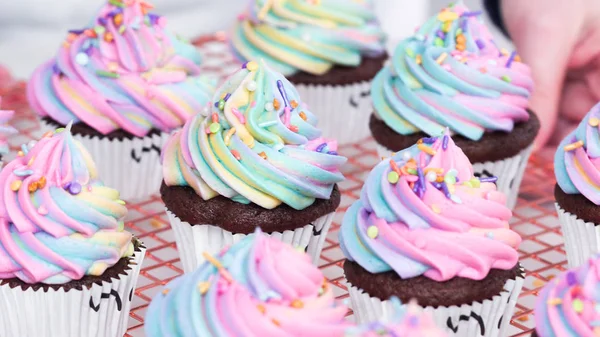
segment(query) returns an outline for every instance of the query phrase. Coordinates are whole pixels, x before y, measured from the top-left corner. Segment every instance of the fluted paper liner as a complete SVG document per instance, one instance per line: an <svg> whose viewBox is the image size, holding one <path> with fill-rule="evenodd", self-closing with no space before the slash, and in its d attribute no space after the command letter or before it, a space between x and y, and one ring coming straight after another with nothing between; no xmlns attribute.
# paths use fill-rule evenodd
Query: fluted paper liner
<svg viewBox="0 0 600 337"><path fill-rule="evenodd" d="M73 137L87 149L96 164L99 176L104 184L119 191L121 199L128 200L135 200L145 198L158 193L162 179L162 171L160 161L160 153L163 146L168 140L169 135L165 132L141 138L123 139L121 140L78 135L74 133ZM46 131L54 131L55 127L42 120L41 128Z"/></svg>
<svg viewBox="0 0 600 337"><path fill-rule="evenodd" d="M568 212L563 209L556 203L555 204L564 239L564 247L566 254L569 268L579 267L585 263L592 257L600 252L600 230L595 223L587 222Z"/></svg>
<svg viewBox="0 0 600 337"><path fill-rule="evenodd" d="M90 288L72 289L67 291L63 289L55 290L50 288L46 293L41 288L36 291L31 288L24 290L19 286L12 288L7 284L0 286L0 336L7 337L122 337L127 329L131 302L145 253L146 248L140 245L139 250L135 252L128 265L130 269L109 282L105 281L100 284L93 284Z"/></svg>
<svg viewBox="0 0 600 337"><path fill-rule="evenodd" d="M516 304L524 282L524 272L522 268L522 275L505 283L504 290L490 300L457 306L445 307L425 307L424 311L432 315L437 326L446 331L449 336L462 337L507 337L507 330L514 312ZM382 300L371 296L348 282L348 287L351 304L356 321L361 324L368 323L392 317L395 310L390 300Z"/></svg>
<svg viewBox="0 0 600 337"><path fill-rule="evenodd" d="M487 177L496 176L498 179L496 183L498 190L506 195L507 199L506 206L513 210L517 203L520 186L524 175L527 164L533 148L533 144L514 156L501 160L492 162L490 161L482 163L473 163L473 168L476 176L481 177ZM387 158L392 156L393 152L380 144L377 144L377 151L379 156Z"/></svg>
<svg viewBox="0 0 600 337"><path fill-rule="evenodd" d="M318 117L318 122L317 127L321 130L324 137L335 139L341 144L345 144L354 143L369 136L370 132L368 127L370 115L372 112L372 108L370 91L371 81L365 81L354 84L344 85L314 85L294 84L303 102L307 104L310 111Z"/></svg>
<svg viewBox="0 0 600 337"><path fill-rule="evenodd" d="M174 232L176 242L183 268L185 273L192 272L205 261L202 253L207 252L212 255L219 253L222 249L236 243L248 235L246 234L234 233L224 230L217 226L208 224L198 224L194 225L183 221L174 214L170 210L166 209L167 214L172 228ZM276 238L300 250L305 251L311 258L314 264L318 262L326 237L333 219L334 213L330 213L317 219L311 223L297 229L284 231L283 233L277 232L265 233L272 237Z"/></svg>

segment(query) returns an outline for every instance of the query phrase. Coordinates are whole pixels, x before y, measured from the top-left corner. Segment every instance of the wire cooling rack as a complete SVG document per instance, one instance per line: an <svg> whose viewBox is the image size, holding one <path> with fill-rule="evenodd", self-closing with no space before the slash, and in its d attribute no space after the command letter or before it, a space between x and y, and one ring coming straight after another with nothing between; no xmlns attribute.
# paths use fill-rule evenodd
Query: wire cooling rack
<svg viewBox="0 0 600 337"><path fill-rule="evenodd" d="M527 275L523 291L520 297L508 336L528 336L534 326L532 311L537 293L544 284L566 268L566 260L560 228L554 206L553 190L555 182L551 160L553 151L548 149L532 155L523 181L518 203L510 226L524 238L519 250L521 264L526 268ZM183 270L178 254L173 233L168 223L163 204L158 195L148 199L128 202L129 212L126 223L127 228L144 242L147 251L132 304L127 337L144 337L143 325L148 304L167 282L182 274ZM341 146L339 152L350 159L342 169L347 180L339 184L342 195L341 203L327 237L318 265L332 285L336 297L343 302L348 296L342 268L344 259L337 240L339 228L344 212L359 196L362 184L370 170L380 159L376 153L374 140L366 139L353 144ZM15 110L16 114L11 122L20 132L8 141L14 154L24 142L41 137L37 119L27 106L24 82L15 82L0 78L0 95L3 99L1 108ZM238 66L229 57L221 35L194 40L205 56L204 65L204 74L223 76L235 71Z"/></svg>

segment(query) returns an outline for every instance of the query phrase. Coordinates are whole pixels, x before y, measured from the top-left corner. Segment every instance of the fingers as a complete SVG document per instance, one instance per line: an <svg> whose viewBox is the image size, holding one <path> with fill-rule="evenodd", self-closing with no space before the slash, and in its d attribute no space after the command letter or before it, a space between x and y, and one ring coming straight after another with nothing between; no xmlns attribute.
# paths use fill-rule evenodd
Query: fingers
<svg viewBox="0 0 600 337"><path fill-rule="evenodd" d="M590 109L592 107L596 104L597 100L592 93L588 84L583 79L579 79L575 80L566 80L562 93L562 99L560 103L559 111L563 118L572 122L577 122L581 120Z"/></svg>
<svg viewBox="0 0 600 337"><path fill-rule="evenodd" d="M578 33L583 23L583 11L580 0L567 1L553 0L503 0L502 5L502 12L507 29L516 46L517 50L524 62L530 66L535 84L535 88L530 101L530 107L540 117L541 129L536 142L536 146L542 146L547 143L555 127L558 115L558 107L571 51L576 42Z"/></svg>
<svg viewBox="0 0 600 337"><path fill-rule="evenodd" d="M568 136L578 125L579 121L575 122L566 118L558 117L557 123L557 127L554 132L549 139L547 145L558 146L562 140Z"/></svg>

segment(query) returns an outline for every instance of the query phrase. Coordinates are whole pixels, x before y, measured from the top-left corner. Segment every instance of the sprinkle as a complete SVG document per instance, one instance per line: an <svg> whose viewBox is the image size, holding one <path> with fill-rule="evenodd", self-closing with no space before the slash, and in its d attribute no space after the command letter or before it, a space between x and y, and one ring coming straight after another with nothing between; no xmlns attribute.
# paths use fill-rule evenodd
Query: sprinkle
<svg viewBox="0 0 600 337"><path fill-rule="evenodd" d="M422 57L420 54L416 56L416 63L420 65L422 62Z"/></svg>
<svg viewBox="0 0 600 337"><path fill-rule="evenodd" d="M277 112L280 108L280 103L275 97L273 100L273 107Z"/></svg>
<svg viewBox="0 0 600 337"><path fill-rule="evenodd" d="M450 199L455 203L458 204L462 204L462 200L456 195L451 195Z"/></svg>
<svg viewBox="0 0 600 337"><path fill-rule="evenodd" d="M246 89L251 92L254 92L257 88L257 83L255 81L251 80L246 83Z"/></svg>
<svg viewBox="0 0 600 337"><path fill-rule="evenodd" d="M444 46L444 42L441 38L437 37L436 37L434 41L434 45L439 47L443 47Z"/></svg>
<svg viewBox="0 0 600 337"><path fill-rule="evenodd" d="M16 181L11 182L10 187L11 190L15 192L17 192L20 188L22 184L22 181L18 180L14 180Z"/></svg>
<svg viewBox="0 0 600 337"><path fill-rule="evenodd" d="M201 295L203 295L207 293L210 287L210 282L199 282L198 285L198 289Z"/></svg>
<svg viewBox="0 0 600 337"><path fill-rule="evenodd" d="M444 62L448 55L446 52L442 53L436 60L436 61L438 64L442 64Z"/></svg>
<svg viewBox="0 0 600 337"><path fill-rule="evenodd" d="M375 226L369 226L367 230L367 234L369 238L374 239L378 237L379 231L377 227Z"/></svg>
<svg viewBox="0 0 600 337"><path fill-rule="evenodd" d="M444 32L440 30L439 29L436 33L436 36L443 40L443 38L444 40L446 36Z"/></svg>
<svg viewBox="0 0 600 337"><path fill-rule="evenodd" d="M126 7L125 6L120 0L109 0L109 3L115 6L122 8Z"/></svg>
<svg viewBox="0 0 600 337"><path fill-rule="evenodd" d="M163 295L167 295L170 291L169 289L165 288L162 292Z"/></svg>
<svg viewBox="0 0 600 337"><path fill-rule="evenodd" d="M409 168L406 170L409 174L413 175L417 175L417 170L413 168Z"/></svg>
<svg viewBox="0 0 600 337"><path fill-rule="evenodd" d="M459 16L456 12L448 11L443 11L439 13L437 17L438 20L444 22L457 20Z"/></svg>
<svg viewBox="0 0 600 337"><path fill-rule="evenodd" d="M392 184L396 184L399 180L399 175L395 170L394 172L393 170L389 172L387 177L388 181Z"/></svg>
<svg viewBox="0 0 600 337"><path fill-rule="evenodd" d="M565 146L564 147L564 151L569 152L581 147L583 147L584 144L582 140L580 140L574 143L569 144Z"/></svg>
<svg viewBox="0 0 600 337"><path fill-rule="evenodd" d="M109 32L105 32L104 37L104 41L108 42L109 43L113 41L114 40L114 36Z"/></svg>
<svg viewBox="0 0 600 337"><path fill-rule="evenodd" d="M29 149L28 149L26 144L22 144L21 147L22 152L26 155L27 154L28 154Z"/></svg>
<svg viewBox="0 0 600 337"><path fill-rule="evenodd" d="M575 312L580 313L582 313L584 309L584 305L582 301L579 299L574 299L572 303L573 308Z"/></svg>
<svg viewBox="0 0 600 337"><path fill-rule="evenodd" d="M221 130L221 125L218 123L214 123L214 122L210 124L209 129L211 133L215 134Z"/></svg>
<svg viewBox="0 0 600 337"><path fill-rule="evenodd" d="M450 31L452 23L451 21L449 21L445 22L442 26L442 31L446 33L448 33Z"/></svg>
<svg viewBox="0 0 600 337"><path fill-rule="evenodd" d="M485 235L487 238L492 239L494 238L494 233L492 232L487 232Z"/></svg>
<svg viewBox="0 0 600 337"><path fill-rule="evenodd" d="M430 147L424 144L418 144L417 146L419 150L428 154L432 156L436 154L436 151Z"/></svg>
<svg viewBox="0 0 600 337"><path fill-rule="evenodd" d="M336 151L328 151L327 154L332 155L333 155L337 156L338 154L338 152Z"/></svg>
<svg viewBox="0 0 600 337"><path fill-rule="evenodd" d="M291 131L297 133L299 131L298 127L294 125L291 125L287 128Z"/></svg>
<svg viewBox="0 0 600 337"><path fill-rule="evenodd" d="M480 10L478 11L465 12L460 16L465 17L469 17L478 16L482 14L483 12Z"/></svg>
<svg viewBox="0 0 600 337"><path fill-rule="evenodd" d="M232 148L231 152L235 159L239 161L240 159L241 161L241 157L238 151L233 149Z"/></svg>
<svg viewBox="0 0 600 337"><path fill-rule="evenodd" d="M211 116L211 119L213 123L218 123L219 121L219 115L217 113L213 113Z"/></svg>
<svg viewBox="0 0 600 337"><path fill-rule="evenodd" d="M23 157L25 155L23 151L18 151L17 154L19 157Z"/></svg>
<svg viewBox="0 0 600 337"><path fill-rule="evenodd" d="M431 207L432 211L437 214L440 214L441 212L441 211L440 207L436 204L432 204Z"/></svg>
<svg viewBox="0 0 600 337"><path fill-rule="evenodd" d="M271 102L267 102L269 103L266 103L264 107L266 111L273 111L274 107L274 106Z"/></svg>
<svg viewBox="0 0 600 337"><path fill-rule="evenodd" d="M456 47L457 50L462 51L466 50L466 46L463 44L457 44Z"/></svg>
<svg viewBox="0 0 600 337"><path fill-rule="evenodd" d="M38 214L43 215L47 215L49 213L47 209L42 205L40 206L39 206L37 210Z"/></svg>
<svg viewBox="0 0 600 337"><path fill-rule="evenodd" d="M298 299L296 299L291 302L291 307L299 309L304 307L304 303L300 300Z"/></svg>
<svg viewBox="0 0 600 337"><path fill-rule="evenodd" d="M28 176L32 174L33 174L33 170L14 170L13 173L14 174L17 176L21 177Z"/></svg>
<svg viewBox="0 0 600 337"><path fill-rule="evenodd" d="M577 283L577 278L575 274L576 273L569 271L566 276L567 284L570 286L576 285Z"/></svg>
<svg viewBox="0 0 600 337"><path fill-rule="evenodd" d="M505 66L506 68L510 68L517 54L516 55L516 51L513 51L510 56Z"/></svg>
<svg viewBox="0 0 600 337"><path fill-rule="evenodd" d="M112 78L119 78L120 76L118 73L110 72L99 70L97 70L96 73L96 75L103 77Z"/></svg>
<svg viewBox="0 0 600 337"><path fill-rule="evenodd" d="M245 116L241 113L240 112L237 108L232 108L231 110L234 115L239 121L240 123L245 124L246 122Z"/></svg>
<svg viewBox="0 0 600 337"><path fill-rule="evenodd" d="M291 100L290 103L290 107L291 105L292 109L294 109L298 107L298 103L294 100Z"/></svg>
<svg viewBox="0 0 600 337"><path fill-rule="evenodd" d="M327 143L323 143L316 147L318 148L314 149L317 151L315 152L323 152L327 146Z"/></svg>
<svg viewBox="0 0 600 337"><path fill-rule="evenodd" d="M229 146L230 140L234 133L235 135L236 129L234 128L230 128L225 135L224 140L225 145L228 146Z"/></svg>
<svg viewBox="0 0 600 337"><path fill-rule="evenodd" d="M496 182L498 178L496 177L481 177L483 178L479 178L479 180L481 183L485 183L489 182L494 183Z"/></svg>
<svg viewBox="0 0 600 337"><path fill-rule="evenodd" d="M268 157L267 156L265 152L263 151L259 153L259 156L265 160L267 160Z"/></svg>
<svg viewBox="0 0 600 337"><path fill-rule="evenodd" d="M463 34L463 30L461 28L457 28L455 34L457 36L458 36Z"/></svg>
<svg viewBox="0 0 600 337"><path fill-rule="evenodd" d="M118 13L113 17L113 21L116 26L120 26L123 22L123 15L122 13Z"/></svg>
<svg viewBox="0 0 600 337"><path fill-rule="evenodd" d="M287 94L286 92L282 81L281 80L277 80L277 86L280 93L283 99L284 103L284 104L287 108L288 104Z"/></svg>
<svg viewBox="0 0 600 337"><path fill-rule="evenodd" d="M500 54L503 56L505 56L509 55L509 52L504 48L503 48L500 50Z"/></svg>
<svg viewBox="0 0 600 337"><path fill-rule="evenodd" d="M435 172L431 171L426 174L426 179L431 182L435 182L437 179L437 174Z"/></svg>
<svg viewBox="0 0 600 337"><path fill-rule="evenodd" d="M38 190L38 184L37 182L33 182L28 185L28 190L31 194L32 193Z"/></svg>
<svg viewBox="0 0 600 337"><path fill-rule="evenodd" d="M280 324L278 320L274 319L272 319L272 323L277 326L280 326Z"/></svg>
<svg viewBox="0 0 600 337"><path fill-rule="evenodd" d="M517 318L517 320L521 322L525 322L529 321L529 315L524 315Z"/></svg>
<svg viewBox="0 0 600 337"><path fill-rule="evenodd" d="M262 313L263 314L265 314L266 310L265 306L262 304L258 304L257 307L258 311Z"/></svg>
<svg viewBox="0 0 600 337"><path fill-rule="evenodd" d="M484 74L487 73L487 68L483 67L482 66L479 70L480 72Z"/></svg>
<svg viewBox="0 0 600 337"><path fill-rule="evenodd" d="M588 120L588 124L593 127L598 127L596 126L600 125L600 119L599 119L595 117L592 117Z"/></svg>
<svg viewBox="0 0 600 337"><path fill-rule="evenodd" d="M202 255L206 261L207 261L212 264L219 270L223 269L223 265L215 258L209 253L207 252L203 252Z"/></svg>
<svg viewBox="0 0 600 337"><path fill-rule="evenodd" d="M119 34L123 35L124 31L125 32L127 28L125 25L121 25L123 26L120 26L118 30Z"/></svg>
<svg viewBox="0 0 600 337"><path fill-rule="evenodd" d="M444 135L442 142L442 148L443 150L447 150L449 141L449 137L446 135Z"/></svg>
<svg viewBox="0 0 600 337"><path fill-rule="evenodd" d="M252 72L258 69L258 64L252 60L245 65L245 68Z"/></svg>
<svg viewBox="0 0 600 337"><path fill-rule="evenodd" d="M486 46L485 42L483 40L479 39L478 39L475 41L477 46L480 50L485 48Z"/></svg>
<svg viewBox="0 0 600 337"><path fill-rule="evenodd" d="M466 39L464 35L460 34L461 35L456 36L456 42L459 44L464 44L466 43Z"/></svg>
<svg viewBox="0 0 600 337"><path fill-rule="evenodd" d="M79 194L81 192L82 186L77 182L73 182L69 184L68 185L68 190L70 194L75 195Z"/></svg>
<svg viewBox="0 0 600 337"><path fill-rule="evenodd" d="M76 63L83 66L87 65L89 62L89 56L85 53L84 53L81 52L77 54L75 58Z"/></svg>
<svg viewBox="0 0 600 337"><path fill-rule="evenodd" d="M504 81L508 83L511 83L512 79L507 75L504 75L500 78Z"/></svg>
<svg viewBox="0 0 600 337"><path fill-rule="evenodd" d="M414 51L410 48L406 48L405 51L408 56L412 58L416 57L415 56L415 55Z"/></svg>
<svg viewBox="0 0 600 337"><path fill-rule="evenodd" d="M154 218L150 220L150 224L153 228L158 229L163 227L163 223L162 222Z"/></svg>
<svg viewBox="0 0 600 337"><path fill-rule="evenodd" d="M545 282L539 279L534 279L533 284L533 286L537 288L541 287L545 285Z"/></svg>
<svg viewBox="0 0 600 337"><path fill-rule="evenodd" d="M217 102L217 108L222 111L223 109L224 111L225 102L225 101L226 100L222 99Z"/></svg>
<svg viewBox="0 0 600 337"><path fill-rule="evenodd" d="M480 180L477 178L475 177L473 178L469 181L471 184L473 188L480 188Z"/></svg>

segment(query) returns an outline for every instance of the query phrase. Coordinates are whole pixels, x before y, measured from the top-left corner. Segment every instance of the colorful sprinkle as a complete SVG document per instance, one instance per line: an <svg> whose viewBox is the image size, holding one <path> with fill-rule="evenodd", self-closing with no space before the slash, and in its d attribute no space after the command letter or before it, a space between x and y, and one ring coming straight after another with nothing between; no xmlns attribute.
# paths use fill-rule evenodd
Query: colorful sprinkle
<svg viewBox="0 0 600 337"><path fill-rule="evenodd" d="M266 309L264 305L262 304L258 304L257 306L257 310L263 314L267 313L266 312Z"/></svg>
<svg viewBox="0 0 600 337"><path fill-rule="evenodd" d="M281 80L277 80L277 86L280 93L282 97L284 102L284 106L286 106L287 107L289 105L287 97L287 92L286 94L285 88L282 81Z"/></svg>
<svg viewBox="0 0 600 337"><path fill-rule="evenodd" d="M22 181L18 180L16 180L12 182L11 181L10 188L13 192L17 192L20 188L22 184Z"/></svg>
<svg viewBox="0 0 600 337"><path fill-rule="evenodd" d="M239 121L240 123L245 124L246 122L245 116L236 108L232 108L231 111L234 115Z"/></svg>
<svg viewBox="0 0 600 337"><path fill-rule="evenodd" d="M596 126L600 125L600 119L599 119L595 117L592 117L588 120L588 124L593 127L598 127Z"/></svg>
<svg viewBox="0 0 600 337"><path fill-rule="evenodd" d="M446 52L442 53L436 60L436 61L438 64L442 64L446 59L448 55Z"/></svg>
<svg viewBox="0 0 600 337"><path fill-rule="evenodd" d="M567 283L569 286L573 286L577 284L577 278L575 273L571 271L569 271L566 276Z"/></svg>
<svg viewBox="0 0 600 337"><path fill-rule="evenodd" d="M206 282L199 282L198 285L198 289L201 295L203 295L207 293L210 288L210 282L204 281Z"/></svg>
<svg viewBox="0 0 600 337"><path fill-rule="evenodd" d="M33 182L28 185L28 190L31 194L32 193L38 190L38 184L37 182Z"/></svg>
<svg viewBox="0 0 600 337"><path fill-rule="evenodd" d="M265 108L266 111L273 111L274 109L274 104L269 102L267 103L266 103L264 108Z"/></svg>
<svg viewBox="0 0 600 337"><path fill-rule="evenodd" d="M505 65L506 68L510 68L517 54L516 55L516 51L513 51L510 56Z"/></svg>
<svg viewBox="0 0 600 337"><path fill-rule="evenodd" d="M564 147L564 151L569 152L581 147L583 147L584 143L582 140L580 140L574 143L569 144L565 146Z"/></svg>
<svg viewBox="0 0 600 337"><path fill-rule="evenodd" d="M431 171L426 174L426 179L430 182L435 182L437 179L437 174L435 172Z"/></svg>
<svg viewBox="0 0 600 337"><path fill-rule="evenodd" d="M396 184L399 180L399 175L395 170L394 172L393 170L389 172L387 177L388 181L392 184Z"/></svg>
<svg viewBox="0 0 600 337"><path fill-rule="evenodd" d="M215 134L221 130L221 125L218 123L214 123L214 122L210 124L209 129L211 133Z"/></svg>
<svg viewBox="0 0 600 337"><path fill-rule="evenodd" d="M456 47L457 50L462 51L466 50L466 45L462 44L457 44Z"/></svg>
<svg viewBox="0 0 600 337"><path fill-rule="evenodd" d="M122 8L126 7L125 6L124 3L119 0L109 0L108 2L112 5Z"/></svg>
<svg viewBox="0 0 600 337"><path fill-rule="evenodd" d="M231 152L235 159L239 161L240 159L241 161L241 157L238 151L233 149L232 148Z"/></svg>
<svg viewBox="0 0 600 337"><path fill-rule="evenodd" d="M217 102L217 108L222 111L223 109L224 111L225 102L225 101L226 100L222 99Z"/></svg>
<svg viewBox="0 0 600 337"><path fill-rule="evenodd" d="M442 140L442 148L443 150L447 150L449 141L449 137L446 135L445 134Z"/></svg>
<svg viewBox="0 0 600 337"><path fill-rule="evenodd" d="M254 71L258 69L258 64L256 62L252 61L249 62L245 64L245 68L249 70L250 71Z"/></svg>
<svg viewBox="0 0 600 337"><path fill-rule="evenodd" d="M558 298L547 299L547 304L550 305L554 306L562 304L562 299Z"/></svg>
<svg viewBox="0 0 600 337"><path fill-rule="evenodd" d="M494 237L494 233L492 232L489 232L485 233L485 236L490 239L493 239Z"/></svg>
<svg viewBox="0 0 600 337"><path fill-rule="evenodd" d="M456 12L448 11L443 11L439 13L437 17L438 20L444 22L457 20L459 16Z"/></svg>
<svg viewBox="0 0 600 337"><path fill-rule="evenodd" d="M33 174L33 170L14 170L13 173L14 174L17 176L22 177L28 176L32 174Z"/></svg>
<svg viewBox="0 0 600 337"><path fill-rule="evenodd" d="M498 179L498 178L494 176L495 177L483 177L479 178L479 181L482 183L486 183L490 182L491 183L495 183Z"/></svg>
<svg viewBox="0 0 600 337"><path fill-rule="evenodd" d="M73 182L69 184L68 185L68 190L70 194L75 195L79 194L81 192L82 188L81 184L80 184L77 182Z"/></svg>
<svg viewBox="0 0 600 337"><path fill-rule="evenodd" d="M89 56L85 53L81 53L81 52L77 54L75 58L76 63L83 66L87 65L89 62Z"/></svg>
<svg viewBox="0 0 600 337"><path fill-rule="evenodd" d="M280 103L275 97L273 100L273 107L277 112L280 108Z"/></svg>
<svg viewBox="0 0 600 337"><path fill-rule="evenodd" d="M117 73L100 70L97 70L96 73L96 75L103 77L112 78L120 78L120 75Z"/></svg>
<svg viewBox="0 0 600 337"><path fill-rule="evenodd" d="M443 47L444 46L444 42L441 38L437 37L436 37L434 41L434 45L439 47Z"/></svg>
<svg viewBox="0 0 600 337"><path fill-rule="evenodd" d="M291 302L291 307L299 309L304 307L304 303L300 300L298 299L296 299Z"/></svg>
<svg viewBox="0 0 600 337"><path fill-rule="evenodd" d="M416 56L416 63L420 65L421 63L422 65L422 57L420 54Z"/></svg>
<svg viewBox="0 0 600 337"><path fill-rule="evenodd" d="M480 16L483 12L480 10L477 11L465 12L460 16L467 17Z"/></svg>
<svg viewBox="0 0 600 337"><path fill-rule="evenodd" d="M226 146L229 146L230 140L234 133L235 135L236 129L234 128L232 128L228 130L224 137L224 142Z"/></svg>
<svg viewBox="0 0 600 337"><path fill-rule="evenodd" d="M378 237L379 231L377 227L375 226L369 226L367 230L367 234L369 238L374 239Z"/></svg>
<svg viewBox="0 0 600 337"><path fill-rule="evenodd" d="M432 156L436 154L436 151L430 147L424 144L417 144L417 148L421 151L426 153Z"/></svg>
<svg viewBox="0 0 600 337"><path fill-rule="evenodd" d="M572 303L573 308L575 312L580 313L582 313L584 309L584 305L582 301L579 299L574 299Z"/></svg>
<svg viewBox="0 0 600 337"><path fill-rule="evenodd" d="M456 42L459 44L465 44L466 42L466 37L462 34L456 36Z"/></svg>
<svg viewBox="0 0 600 337"><path fill-rule="evenodd" d="M218 123L219 121L219 115L217 113L213 113L211 116L211 119L213 123Z"/></svg>
<svg viewBox="0 0 600 337"><path fill-rule="evenodd" d="M298 107L298 103L294 100L291 100L290 103L290 107L291 105L292 109L294 109Z"/></svg>
<svg viewBox="0 0 600 337"><path fill-rule="evenodd" d="M246 89L251 92L254 92L257 88L257 83L255 81L251 80L246 83Z"/></svg>
<svg viewBox="0 0 600 337"><path fill-rule="evenodd" d="M476 42L477 47L481 50L485 48L486 46L485 42L483 40L479 39L478 39L474 42Z"/></svg>
<svg viewBox="0 0 600 337"><path fill-rule="evenodd" d="M297 133L299 130L298 126L292 125L291 125L287 128L291 131Z"/></svg>
<svg viewBox="0 0 600 337"><path fill-rule="evenodd" d="M263 151L259 153L259 156L265 160L269 159L268 158L265 152Z"/></svg>
<svg viewBox="0 0 600 337"><path fill-rule="evenodd" d="M39 206L37 210L38 214L43 215L47 215L49 213L47 209L42 205L40 206Z"/></svg>
<svg viewBox="0 0 600 337"><path fill-rule="evenodd" d="M511 83L512 81L512 80L508 75L504 75L500 78L504 81L508 83Z"/></svg>
<svg viewBox="0 0 600 337"><path fill-rule="evenodd" d="M451 195L450 199L455 203L458 204L462 204L462 202L461 198L456 195Z"/></svg>
<svg viewBox="0 0 600 337"><path fill-rule="evenodd" d="M412 58L416 57L415 56L415 55L414 51L410 48L406 48L405 51L408 56Z"/></svg>

